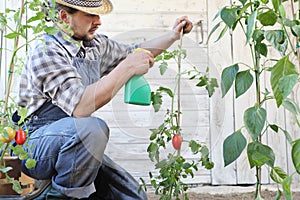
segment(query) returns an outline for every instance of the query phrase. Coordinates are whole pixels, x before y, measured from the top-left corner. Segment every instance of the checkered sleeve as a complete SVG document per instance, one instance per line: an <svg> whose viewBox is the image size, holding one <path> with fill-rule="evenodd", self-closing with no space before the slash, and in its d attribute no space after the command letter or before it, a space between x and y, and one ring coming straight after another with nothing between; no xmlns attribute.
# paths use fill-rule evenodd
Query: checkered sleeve
<svg viewBox="0 0 300 200"><path fill-rule="evenodd" d="M132 52L132 51L140 45L136 44L126 44L120 43L106 37L107 36L101 35L97 35L95 39L96 43L98 43L97 47L98 46L101 58L101 76L108 74L111 71L124 59L126 58L128 54Z"/></svg>
<svg viewBox="0 0 300 200"><path fill-rule="evenodd" d="M37 46L37 49L33 51L31 58L29 70L32 75L32 83L37 90L44 95L51 99L53 104L58 106L71 116L74 109L80 100L85 88L84 87L81 82L81 78L76 69L72 64L71 60L64 49L58 45L54 45L50 43L54 41L48 41L48 45L53 48L47 48L46 50L42 50L44 45Z"/></svg>

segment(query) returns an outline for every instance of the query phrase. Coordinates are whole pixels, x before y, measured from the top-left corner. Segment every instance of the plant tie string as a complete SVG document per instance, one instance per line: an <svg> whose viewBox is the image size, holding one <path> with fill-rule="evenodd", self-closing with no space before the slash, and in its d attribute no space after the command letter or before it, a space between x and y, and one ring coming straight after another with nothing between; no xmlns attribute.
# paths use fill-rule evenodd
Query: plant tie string
<svg viewBox="0 0 300 200"><path fill-rule="evenodd" d="M13 73L13 71L12 70L8 70L8 75L14 74Z"/></svg>

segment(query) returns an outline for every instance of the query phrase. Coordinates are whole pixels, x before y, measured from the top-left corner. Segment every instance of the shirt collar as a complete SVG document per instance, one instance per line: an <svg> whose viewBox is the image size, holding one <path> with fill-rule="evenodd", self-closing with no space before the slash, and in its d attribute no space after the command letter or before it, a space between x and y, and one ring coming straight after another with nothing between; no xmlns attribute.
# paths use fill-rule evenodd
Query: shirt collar
<svg viewBox="0 0 300 200"><path fill-rule="evenodd" d="M79 43L65 33L61 31L58 31L54 36L58 41L61 45L63 45L70 54L74 57L77 55L80 50L80 43ZM84 47L94 47L96 45L94 40L87 42L83 42Z"/></svg>

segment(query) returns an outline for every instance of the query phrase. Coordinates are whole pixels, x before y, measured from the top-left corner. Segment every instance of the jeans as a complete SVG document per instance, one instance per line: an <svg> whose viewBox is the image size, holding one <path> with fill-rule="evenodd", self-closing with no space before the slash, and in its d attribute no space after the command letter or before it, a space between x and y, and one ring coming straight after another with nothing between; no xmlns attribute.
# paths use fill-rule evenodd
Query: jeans
<svg viewBox="0 0 300 200"><path fill-rule="evenodd" d="M33 169L26 169L24 160L22 164L22 169L24 173L38 180L52 179L52 187L66 196L81 199L81 198L98 199L129 199L147 199L145 192L138 193L139 183L127 172L103 154L109 138L109 129L103 120L93 117L80 118L66 117L47 125L43 126L31 133L28 142L27 151L32 151L32 158L36 160L37 164Z"/></svg>

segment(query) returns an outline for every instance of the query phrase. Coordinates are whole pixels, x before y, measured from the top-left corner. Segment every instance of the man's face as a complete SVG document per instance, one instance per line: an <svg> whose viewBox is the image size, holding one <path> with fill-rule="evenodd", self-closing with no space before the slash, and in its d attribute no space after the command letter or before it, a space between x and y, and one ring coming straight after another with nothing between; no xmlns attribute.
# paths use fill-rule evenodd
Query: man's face
<svg viewBox="0 0 300 200"><path fill-rule="evenodd" d="M70 28L74 33L72 36L75 40L80 41L89 41L93 39L94 38L94 34L97 29L101 24L100 18L98 15L94 15L90 14L80 11L79 11L74 14L69 15L69 24Z"/></svg>

